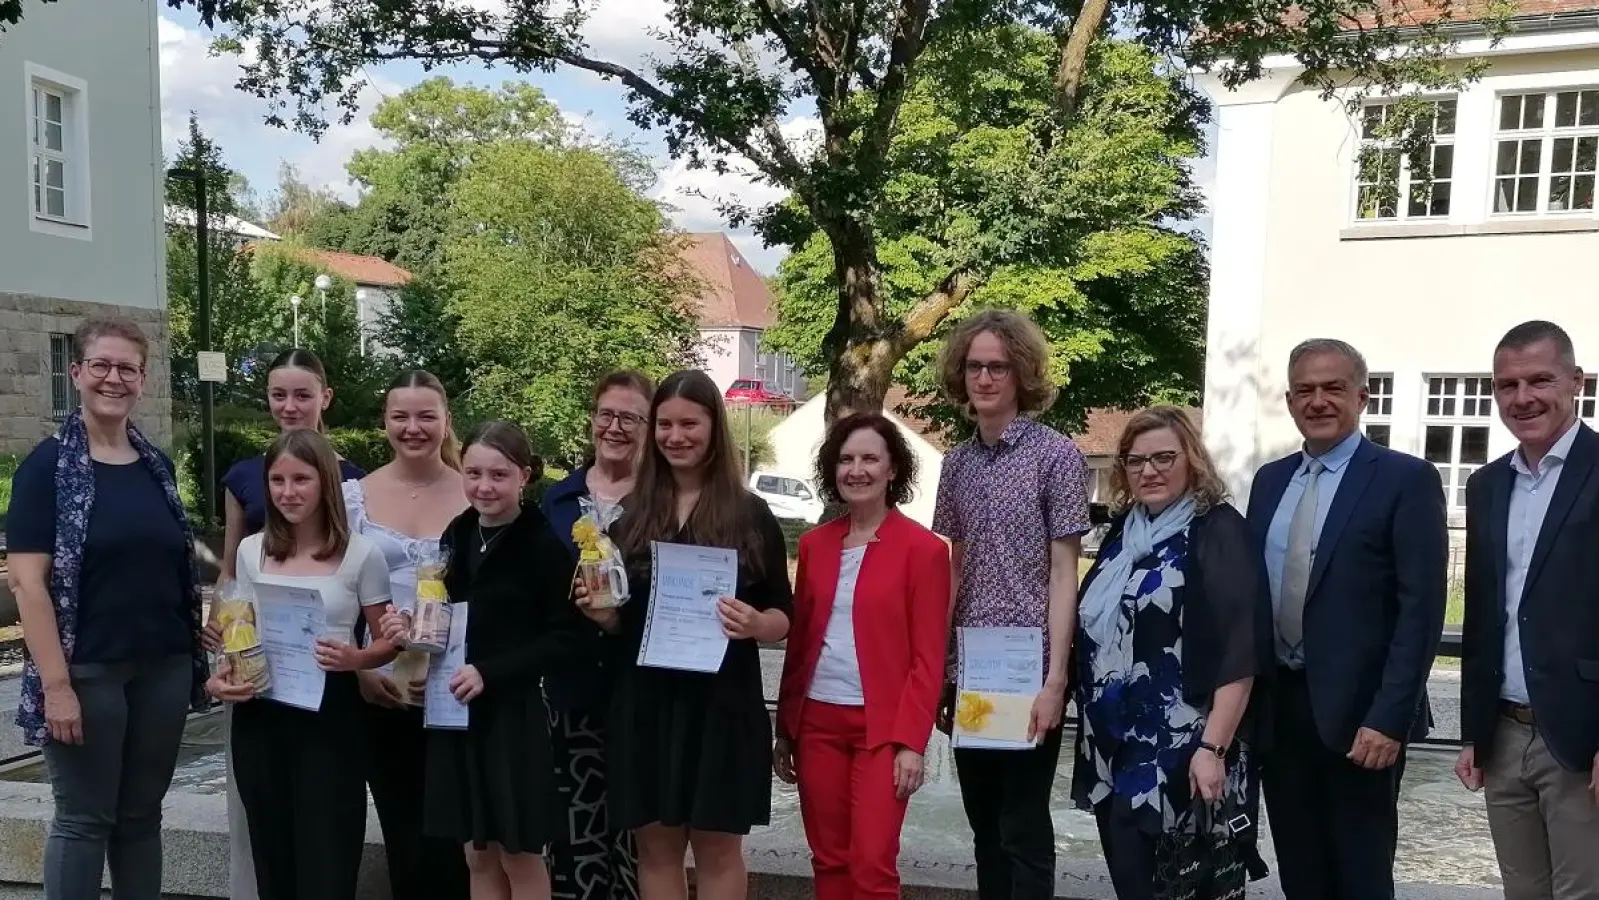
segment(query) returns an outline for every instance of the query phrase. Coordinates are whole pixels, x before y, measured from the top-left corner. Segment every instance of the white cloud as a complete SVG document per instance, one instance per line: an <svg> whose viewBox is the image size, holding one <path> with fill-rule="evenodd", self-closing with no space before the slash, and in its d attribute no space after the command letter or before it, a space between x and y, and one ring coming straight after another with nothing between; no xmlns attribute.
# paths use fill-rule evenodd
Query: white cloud
<svg viewBox="0 0 1599 900"><path fill-rule="evenodd" d="M667 44L654 37L652 33L665 31L668 24L668 0L593 0L587 4L590 12L582 30L592 56L632 67L638 66L652 55L659 55L669 49Z"/></svg>
<svg viewBox="0 0 1599 900"><path fill-rule="evenodd" d="M786 253L785 248L763 248L760 238L748 229L730 231L717 207L734 202L754 211L785 199L789 191L763 180L750 162L741 155L724 157L729 166L727 174L719 174L711 168L692 169L686 160L675 160L663 171L652 197L669 207L674 222L688 232L727 231L746 257L761 271L772 272ZM800 117L781 124L781 129L790 146L802 157L812 152L820 134L820 120L814 117Z"/></svg>
<svg viewBox="0 0 1599 900"><path fill-rule="evenodd" d="M170 154L187 134L187 122L191 111L197 115L204 131L221 145L230 163L252 175L257 192L268 193L275 184L258 182L275 177L278 159L291 162L311 186L331 188L348 200L356 195L343 166L353 152L382 143L368 119L383 97L402 89L384 79L369 79L359 92L357 114L349 125L332 123L318 143L302 135L264 125L266 103L235 88L242 71L239 57L211 54L211 35L199 28L190 28L163 16L159 23L162 100L163 147Z"/></svg>

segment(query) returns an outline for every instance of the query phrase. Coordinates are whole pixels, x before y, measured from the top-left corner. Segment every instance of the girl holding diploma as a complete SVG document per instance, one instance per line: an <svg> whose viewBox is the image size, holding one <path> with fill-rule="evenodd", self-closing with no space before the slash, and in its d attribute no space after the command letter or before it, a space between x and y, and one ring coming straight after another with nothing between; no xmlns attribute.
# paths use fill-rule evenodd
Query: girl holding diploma
<svg viewBox="0 0 1599 900"><path fill-rule="evenodd" d="M466 664L449 679L451 693L470 710L465 731L431 730L425 756L425 831L465 846L473 900L547 900L551 889L542 854L558 832L563 806L554 785L552 750L540 681L546 672L582 663L598 652L599 633L567 602L572 565L566 548L534 504L523 504L522 495L532 476L532 453L524 433L508 422L488 422L478 427L465 443L462 470L465 493L472 506L449 525L440 543L448 556L444 579L451 604L470 604L466 627ZM403 642L411 628L410 616L391 607L382 618L383 634Z"/></svg>
<svg viewBox="0 0 1599 900"><path fill-rule="evenodd" d="M401 372L390 384L385 396L384 426L394 459L361 480L345 480L343 491L352 529L378 545L389 569L394 603L402 612L414 607L418 561L438 555L440 534L468 506L463 494L459 449L451 429L447 397L441 381L424 370ZM450 840L423 837L423 797L415 781L424 768L425 733L418 685L401 684L380 670L359 672L367 739L367 781L383 832L393 900L464 900L468 894L468 876L460 845Z"/></svg>
<svg viewBox="0 0 1599 900"><path fill-rule="evenodd" d="M745 490L719 390L705 373L687 370L668 377L657 391L650 410L651 445L647 448L627 512L612 529L627 558L632 600L619 609L591 609L581 585L574 590L579 606L614 636L616 681L610 709L608 755L612 825L634 830L637 841L640 890L644 900L686 900L685 853L693 847L698 896L706 900L742 900L748 892L741 837L770 819L772 726L764 705L757 644L781 641L788 633L792 598L783 533L765 503ZM650 610L652 587L651 540L738 550L737 597L719 597L716 610L729 644L719 670L709 674L640 666L636 663Z"/></svg>
<svg viewBox="0 0 1599 900"><path fill-rule="evenodd" d="M339 463L329 442L316 431L295 428L280 435L264 456L269 503L264 531L242 540L237 557L239 582L256 599L267 585L316 590L324 604L325 627L313 646L316 665L327 673L320 709L311 712L266 699L254 700L250 684L233 685L226 662L206 685L214 697L235 704L230 736L237 785L249 826L258 892L262 900L347 900L355 894L365 831L364 734L355 672L383 665L395 656L387 639L360 650L353 643L354 625L360 616L375 630L390 596L388 570L380 550L363 536L351 533L339 484Z"/></svg>

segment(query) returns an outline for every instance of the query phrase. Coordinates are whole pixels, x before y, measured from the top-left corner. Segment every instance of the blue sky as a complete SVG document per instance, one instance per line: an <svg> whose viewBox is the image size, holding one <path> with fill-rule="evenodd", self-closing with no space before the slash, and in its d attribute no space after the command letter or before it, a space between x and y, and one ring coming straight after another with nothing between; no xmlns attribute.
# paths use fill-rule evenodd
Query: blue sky
<svg viewBox="0 0 1599 900"><path fill-rule="evenodd" d="M171 153L185 133L189 112L196 112L205 131L221 144L230 165L244 173L262 198L274 188L281 162L295 164L305 181L355 199L343 165L354 151L381 143L365 117L379 102L434 74L444 74L460 81L491 85L519 77L541 88L568 116L594 134L628 140L657 157L659 176L651 196L667 205L676 224L689 231L727 230L716 210L716 197L736 197L751 207L780 199L783 192L735 174L718 176L708 171L694 171L668 158L657 134L635 128L627 119L622 89L589 74L569 70L520 76L508 70L474 66L451 67L426 73L416 64L390 64L368 70L369 82L361 97L362 113L349 125L333 125L319 142L263 124L264 104L234 88L239 70L234 58L210 55L211 36L191 13L163 10L159 28L165 149ZM662 48L649 32L665 25L666 0L591 0L595 9L586 31L593 55L637 67ZM731 233L745 255L758 269L773 272L783 252L767 249L748 231ZM810 129L815 121L798 115L783 124L795 136ZM1203 159L1195 172L1201 183L1207 183L1212 167ZM472 5L494 7L498 0L458 0Z"/></svg>

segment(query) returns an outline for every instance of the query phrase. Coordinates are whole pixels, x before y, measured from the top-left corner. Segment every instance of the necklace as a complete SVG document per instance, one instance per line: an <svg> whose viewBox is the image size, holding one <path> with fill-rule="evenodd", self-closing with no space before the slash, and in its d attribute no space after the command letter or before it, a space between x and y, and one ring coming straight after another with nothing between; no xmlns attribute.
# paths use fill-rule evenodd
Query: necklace
<svg viewBox="0 0 1599 900"><path fill-rule="evenodd" d="M486 534L483 526L480 522L477 526L478 535L480 539L480 554L485 553L493 540L502 534L505 526L495 526L490 529L492 533Z"/></svg>
<svg viewBox="0 0 1599 900"><path fill-rule="evenodd" d="M421 492L431 487L439 482L443 478L447 471L441 472L428 481L420 483L407 481L396 476L396 480L404 487L409 489L409 495L410 499L414 500L418 498Z"/></svg>

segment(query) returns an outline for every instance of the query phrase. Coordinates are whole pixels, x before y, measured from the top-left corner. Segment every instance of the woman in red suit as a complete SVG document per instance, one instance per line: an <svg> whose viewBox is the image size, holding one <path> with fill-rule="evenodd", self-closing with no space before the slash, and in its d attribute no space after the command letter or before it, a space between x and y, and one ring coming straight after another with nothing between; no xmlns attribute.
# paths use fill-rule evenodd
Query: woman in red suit
<svg viewBox="0 0 1599 900"><path fill-rule="evenodd" d="M942 540L895 509L909 497L916 473L915 458L894 424L880 414L856 414L836 422L818 454L817 483L822 498L848 505L848 514L807 533L800 541L794 621L788 640L778 707L774 763L779 777L798 786L802 818L812 852L817 900L899 897L897 861L901 828L909 799L923 781L923 759L939 699L948 634L950 571L948 549Z"/></svg>

